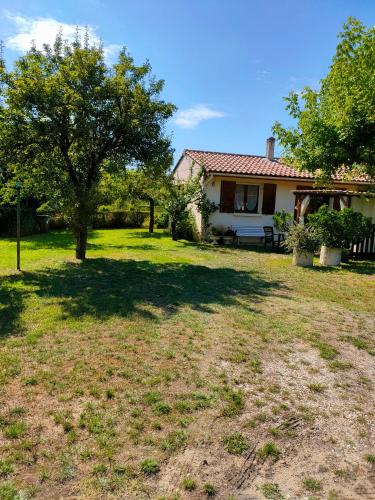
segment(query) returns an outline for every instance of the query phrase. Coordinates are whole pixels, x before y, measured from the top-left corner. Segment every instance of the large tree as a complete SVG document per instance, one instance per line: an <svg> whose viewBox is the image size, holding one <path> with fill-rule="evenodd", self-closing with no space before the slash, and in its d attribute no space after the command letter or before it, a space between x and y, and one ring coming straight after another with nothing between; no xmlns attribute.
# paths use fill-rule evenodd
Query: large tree
<svg viewBox="0 0 375 500"><path fill-rule="evenodd" d="M349 172L363 171L375 179L375 27L367 28L359 21L350 17L339 35L340 40L328 74L322 79L318 91L307 87L301 93L291 92L286 99L288 112L297 123L296 128L287 128L276 122L273 130L284 149L284 155L287 161L301 168L306 169L327 178L344 167Z"/></svg>
<svg viewBox="0 0 375 500"><path fill-rule="evenodd" d="M0 160L13 174L14 178L22 179L24 190L56 202L67 214L76 239L76 257L84 260L86 253L87 229L97 204L97 186L104 172L114 172L130 165L134 167L170 164L172 158L169 138L164 131L165 122L173 113L176 107L160 98L163 82L152 77L149 62L137 67L125 48L120 52L117 63L110 67L105 63L103 48L89 45L87 37L82 41L78 35L73 44L64 43L59 34L52 48L46 45L42 51L33 47L15 63L14 69L7 71L3 61L1 66L0 137Z"/></svg>

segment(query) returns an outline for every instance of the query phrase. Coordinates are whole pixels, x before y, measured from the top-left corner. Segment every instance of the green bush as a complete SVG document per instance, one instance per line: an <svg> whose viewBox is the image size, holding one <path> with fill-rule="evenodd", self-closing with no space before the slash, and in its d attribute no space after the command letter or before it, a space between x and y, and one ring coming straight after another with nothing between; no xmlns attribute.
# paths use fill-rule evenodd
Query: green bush
<svg viewBox="0 0 375 500"><path fill-rule="evenodd" d="M67 220L65 216L61 214L56 214L51 217L49 221L49 225L50 229L66 229L68 225L68 224Z"/></svg>
<svg viewBox="0 0 375 500"><path fill-rule="evenodd" d="M162 212L156 216L155 219L155 223L157 227L158 228L163 229L168 228L169 222L169 216L167 212Z"/></svg>
<svg viewBox="0 0 375 500"><path fill-rule="evenodd" d="M99 212L95 214L92 225L94 229L119 228L138 228L142 226L146 219L149 213L137 211L117 211L115 212Z"/></svg>
<svg viewBox="0 0 375 500"><path fill-rule="evenodd" d="M284 233L288 233L289 229L293 222L293 214L286 212L285 209L281 209L278 213L277 211L273 216L273 220L274 226L279 232Z"/></svg>
<svg viewBox="0 0 375 500"><path fill-rule="evenodd" d="M199 239L196 225L195 220L191 212L185 212L185 214L177 224L177 239L184 239L190 241L196 241Z"/></svg>
<svg viewBox="0 0 375 500"><path fill-rule="evenodd" d="M352 208L348 208L338 211L330 208L326 205L322 205L317 212L309 215L308 220L309 224L319 233L319 237L322 245L335 248L343 248L347 242L354 241L360 241L368 236L371 228L371 220L360 213L356 212Z"/></svg>
<svg viewBox="0 0 375 500"><path fill-rule="evenodd" d="M371 219L358 212L356 212L350 208L346 208L340 212L343 228L344 226L344 232L345 240L352 242L357 242L362 240L369 236L371 231L372 224Z"/></svg>
<svg viewBox="0 0 375 500"><path fill-rule="evenodd" d="M307 225L298 224L294 224L289 230L289 232L283 245L290 251L313 253L318 250L320 245L320 241L318 231L314 228Z"/></svg>

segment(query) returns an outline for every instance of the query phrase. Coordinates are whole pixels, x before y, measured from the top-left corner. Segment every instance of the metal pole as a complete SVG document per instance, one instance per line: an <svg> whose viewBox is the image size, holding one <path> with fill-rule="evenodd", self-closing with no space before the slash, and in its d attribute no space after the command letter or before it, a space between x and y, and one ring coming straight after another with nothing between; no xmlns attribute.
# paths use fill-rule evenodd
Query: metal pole
<svg viewBox="0 0 375 500"><path fill-rule="evenodd" d="M20 271L20 239L21 233L20 222L20 187L18 184L16 188L17 190L17 270Z"/></svg>

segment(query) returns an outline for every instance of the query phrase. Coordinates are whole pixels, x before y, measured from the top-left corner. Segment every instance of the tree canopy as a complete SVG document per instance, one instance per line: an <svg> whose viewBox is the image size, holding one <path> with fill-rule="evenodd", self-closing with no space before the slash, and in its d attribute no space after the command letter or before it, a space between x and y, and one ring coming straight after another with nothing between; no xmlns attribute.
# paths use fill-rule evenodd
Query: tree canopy
<svg viewBox="0 0 375 500"><path fill-rule="evenodd" d="M327 76L321 80L319 90L314 90L306 86L301 93L291 92L286 99L287 104L286 109L297 124L295 128L286 128L278 122L274 124L273 131L283 147L286 161L302 169L306 169L327 178L342 168L349 172L364 172L375 179L375 27L367 28L357 19L349 18L339 36L339 43Z"/></svg>
<svg viewBox="0 0 375 500"><path fill-rule="evenodd" d="M169 137L165 134L164 125L175 109L174 105L160 98L164 82L152 77L150 63L137 66L124 48L120 53L117 61L111 68L106 64L102 47L90 46L87 36L82 40L78 34L73 44L64 43L59 33L53 46L45 45L43 51L33 48L17 60L13 69L8 72L3 60L1 66L0 134L0 165L15 178L22 180L24 194L32 193L44 199L55 200L68 216L77 241L76 258L85 258L88 224L97 204L97 188L103 173L121 170L128 166L137 167L147 165L149 169L172 164L172 154Z"/></svg>

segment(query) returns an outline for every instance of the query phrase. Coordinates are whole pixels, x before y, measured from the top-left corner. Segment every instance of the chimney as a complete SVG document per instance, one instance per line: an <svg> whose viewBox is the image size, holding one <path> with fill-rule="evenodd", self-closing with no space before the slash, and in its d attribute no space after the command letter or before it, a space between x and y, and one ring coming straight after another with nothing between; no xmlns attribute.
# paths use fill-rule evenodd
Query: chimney
<svg viewBox="0 0 375 500"><path fill-rule="evenodd" d="M273 137L269 137L266 142L266 158L272 161L273 159L274 161L274 156L275 138Z"/></svg>

